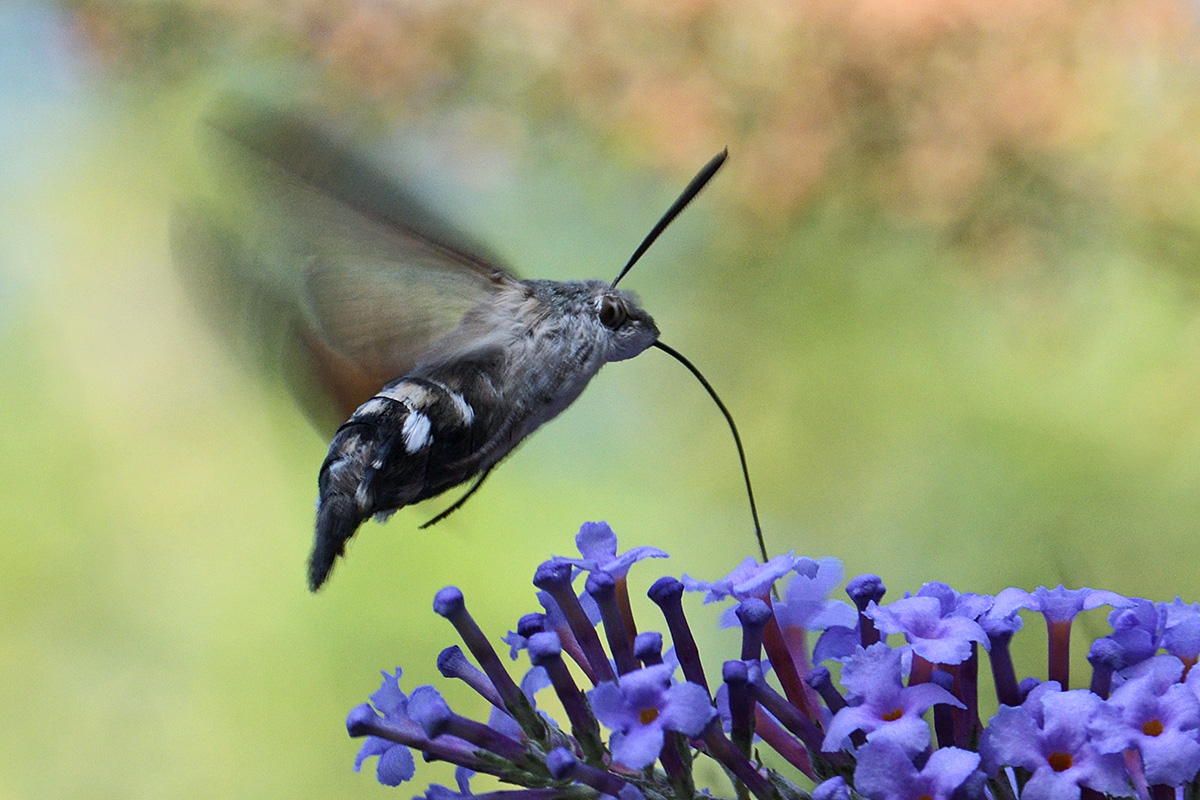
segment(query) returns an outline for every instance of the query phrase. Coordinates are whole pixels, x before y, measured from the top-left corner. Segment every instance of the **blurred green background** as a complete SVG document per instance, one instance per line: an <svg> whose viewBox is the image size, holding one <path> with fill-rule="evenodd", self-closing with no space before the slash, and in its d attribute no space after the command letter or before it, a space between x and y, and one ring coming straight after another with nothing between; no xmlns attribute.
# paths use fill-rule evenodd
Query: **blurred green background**
<svg viewBox="0 0 1200 800"><path fill-rule="evenodd" d="M356 747L341 728L345 713L376 687L376 669L405 666L405 689L435 679L434 655L455 637L429 606L438 587L459 583L486 630L499 636L536 607L528 580L543 557L570 553L581 521L607 518L627 545L656 544L674 557L633 572L637 594L664 570L715 579L755 550L734 449L719 414L683 369L654 352L604 370L577 404L523 445L464 510L429 533L415 527L442 507L438 501L364 528L326 590L309 596L302 580L323 443L285 395L232 356L191 303L172 265L166 235L170 205L200 178L193 150L196 123L215 95L234 86L312 105L370 132L415 191L529 277L611 277L695 169L725 144L732 156L719 177L628 278L670 342L704 369L741 425L770 548L844 559L848 573L878 572L895 594L935 578L976 593L1065 582L1160 599L1200 597L1200 295L1200 32L1194 3L1178 1L815 0L559 2L194 2L0 4L0 775L0 797L402 797L349 770ZM698 607L694 619L714 666L729 653ZM1032 625L1019 666L1040 675L1040 626ZM1103 632L1102 611L1079 630Z"/></svg>

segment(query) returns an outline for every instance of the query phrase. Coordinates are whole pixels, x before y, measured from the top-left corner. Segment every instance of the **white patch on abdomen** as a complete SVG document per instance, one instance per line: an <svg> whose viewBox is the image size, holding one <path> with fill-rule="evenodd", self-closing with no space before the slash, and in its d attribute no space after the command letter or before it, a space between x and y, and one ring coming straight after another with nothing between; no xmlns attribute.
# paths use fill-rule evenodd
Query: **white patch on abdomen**
<svg viewBox="0 0 1200 800"><path fill-rule="evenodd" d="M463 396L457 392L449 391L448 394L452 402L462 418L464 426L468 427L473 423L474 417L474 413L472 408L467 402Z"/></svg>
<svg viewBox="0 0 1200 800"><path fill-rule="evenodd" d="M392 399L409 405L410 403L417 406L426 406L435 401L428 388L420 384L405 380L399 380L394 385L383 388L376 396Z"/></svg>
<svg viewBox="0 0 1200 800"><path fill-rule="evenodd" d="M406 452L412 454L427 446L431 440L431 421L426 415L411 408L402 428L402 435Z"/></svg>
<svg viewBox="0 0 1200 800"><path fill-rule="evenodd" d="M461 393L452 390L442 382L426 378L429 382L445 393L458 413L464 427L470 427L474 420L474 413L473 409Z"/></svg>
<svg viewBox="0 0 1200 800"><path fill-rule="evenodd" d="M354 416L367 416L381 414L390 406L389 401L380 397L376 396L361 405L356 411Z"/></svg>

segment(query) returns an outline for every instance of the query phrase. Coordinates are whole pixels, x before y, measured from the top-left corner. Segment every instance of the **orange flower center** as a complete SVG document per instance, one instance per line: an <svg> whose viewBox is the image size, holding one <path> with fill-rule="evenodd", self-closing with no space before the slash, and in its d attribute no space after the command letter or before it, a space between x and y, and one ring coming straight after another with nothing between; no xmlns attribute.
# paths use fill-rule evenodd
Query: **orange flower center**
<svg viewBox="0 0 1200 800"><path fill-rule="evenodd" d="M639 720L641 724L646 725L650 724L659 716L659 712L657 708L652 707L640 710L639 715Z"/></svg>
<svg viewBox="0 0 1200 800"><path fill-rule="evenodd" d="M1162 734L1164 731L1164 727L1161 721L1156 718L1145 723L1142 727L1142 732L1149 736L1155 737Z"/></svg>
<svg viewBox="0 0 1200 800"><path fill-rule="evenodd" d="M894 721L901 718L903 715L903 710L900 708L896 708L882 715L882 719L887 722Z"/></svg>
<svg viewBox="0 0 1200 800"><path fill-rule="evenodd" d="M1051 754L1048 758L1048 762L1052 769L1058 772L1063 772L1073 766L1073 758L1070 753L1062 752L1058 752Z"/></svg>

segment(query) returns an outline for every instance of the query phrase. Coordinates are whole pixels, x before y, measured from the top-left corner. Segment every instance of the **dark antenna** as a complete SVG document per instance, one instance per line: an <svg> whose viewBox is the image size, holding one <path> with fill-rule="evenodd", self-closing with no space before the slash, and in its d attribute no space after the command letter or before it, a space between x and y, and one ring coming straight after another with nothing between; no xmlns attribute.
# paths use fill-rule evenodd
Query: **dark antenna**
<svg viewBox="0 0 1200 800"><path fill-rule="evenodd" d="M769 557L757 511L743 446L735 423L730 413L715 391L699 370L689 360L676 350L660 341L654 341L653 346L665 352L685 366L697 379L715 402L728 423L736 445L747 492L757 540L760 548L764 564L769 561Z"/></svg>
<svg viewBox="0 0 1200 800"><path fill-rule="evenodd" d="M610 288L614 288L677 216L699 193L714 176L728 157L728 148L725 148L702 167L643 240L617 276L610 284ZM713 388L695 366L682 354L660 341L652 345L667 353L684 365L699 381L717 405L729 425L735 441L746 487L757 540L765 564L769 558L758 515L742 443L732 416ZM485 471L461 498L448 508L421 526L424 530L444 519L463 505L480 487L490 469Z"/></svg>
<svg viewBox="0 0 1200 800"><path fill-rule="evenodd" d="M648 234L610 285L614 288L668 226L714 176L729 155L726 147L705 164ZM655 341L653 346L665 352L685 366L701 384L715 402L728 423L736 445L745 483L757 539L764 564L769 558L759 519L741 439L732 416L713 388L698 369L681 353L660 341Z"/></svg>
<svg viewBox="0 0 1200 800"><path fill-rule="evenodd" d="M725 148L715 156L700 170L658 222L647 235L615 279L609 285L614 288L675 218L705 186L726 160L729 150Z"/></svg>

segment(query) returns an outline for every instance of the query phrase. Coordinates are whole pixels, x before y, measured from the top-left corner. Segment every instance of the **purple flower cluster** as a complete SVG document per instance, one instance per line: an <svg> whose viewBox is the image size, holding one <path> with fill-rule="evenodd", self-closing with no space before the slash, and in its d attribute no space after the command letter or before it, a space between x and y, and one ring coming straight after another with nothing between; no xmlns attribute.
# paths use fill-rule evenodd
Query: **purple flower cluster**
<svg viewBox="0 0 1200 800"><path fill-rule="evenodd" d="M554 558L538 567L534 580L544 612L526 615L506 638L514 660L523 650L531 665L518 685L467 610L462 593L453 587L438 592L433 608L456 628L471 658L457 646L444 650L437 665L444 676L463 680L492 706L487 724L456 714L432 685L401 692L399 668L346 721L351 736L366 737L354 768L376 755L379 782L395 787L416 774L413 752L458 765L458 787L429 786L427 800L474 797L538 800L613 797L628 800L710 796L693 783L693 762L698 756L713 759L726 771L738 799L783 800L1093 800L1101 796L1186 800L1200 792L1200 677L1191 669L1200 654L1200 604L1157 603L1089 589L1007 589L994 596L963 594L936 582L884 605L885 586L876 575L855 577L844 587L852 605L828 597L843 578L839 562L782 555L761 566L749 558L720 581L662 577L648 589L673 644L665 653L663 632L637 632L629 601L628 572L634 562L667 554L649 547L617 555L616 537L605 523L586 523L577 538L582 559ZM681 602L685 590L706 592L705 602L734 600L722 621L741 628L741 652L724 663L716 691L709 682ZM1071 623L1081 611L1107 606L1112 632L1091 644L1089 688L1069 688ZM1022 610L1043 615L1048 633L1047 680L1017 679L1009 644L1023 625ZM984 723L980 713L978 673L982 649L989 663L999 711ZM486 773L518 788L471 794L473 774ZM566 719L559 722L537 708L536 693L552 688ZM582 596L574 585L584 575Z"/></svg>

